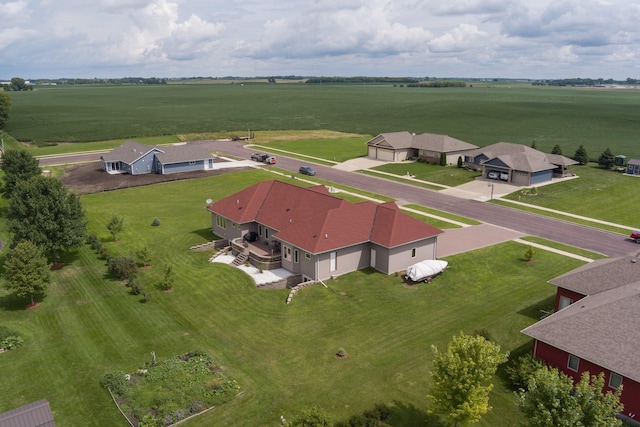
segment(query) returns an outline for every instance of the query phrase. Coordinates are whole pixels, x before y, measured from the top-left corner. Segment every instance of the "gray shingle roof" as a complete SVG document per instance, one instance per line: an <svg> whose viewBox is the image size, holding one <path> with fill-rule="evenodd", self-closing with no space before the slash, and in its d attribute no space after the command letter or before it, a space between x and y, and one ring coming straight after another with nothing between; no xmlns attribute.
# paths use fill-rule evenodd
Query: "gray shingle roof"
<svg viewBox="0 0 640 427"><path fill-rule="evenodd" d="M505 164L512 169L528 172L536 172L546 170L554 169L558 166L564 166L578 163L564 156L548 154L522 144L517 144L505 142L499 142L494 144L465 153L466 156L475 157L483 155L488 159L486 163L491 164L492 159L497 159Z"/></svg>
<svg viewBox="0 0 640 427"><path fill-rule="evenodd" d="M5 427L55 427L54 419L47 400L43 399L6 412L0 414L0 426Z"/></svg>
<svg viewBox="0 0 640 427"><path fill-rule="evenodd" d="M550 280L549 283L559 287L585 295L592 295L632 283L640 280L640 260L634 263L635 257L629 256L625 257L601 259L584 265L576 269Z"/></svg>
<svg viewBox="0 0 640 427"><path fill-rule="evenodd" d="M183 144L184 145L165 146L159 147L156 156L160 161L163 164L179 163L191 161L205 160L214 157L207 149L199 145Z"/></svg>
<svg viewBox="0 0 640 427"><path fill-rule="evenodd" d="M522 333L633 380L640 383L640 314L640 282L635 282L584 298L523 330Z"/></svg>
<svg viewBox="0 0 640 427"><path fill-rule="evenodd" d="M368 142L368 145L372 145L386 147L390 147L396 149L402 149L411 148L428 150L445 153L459 151L470 150L478 147L471 144L446 135L427 133L417 135L405 131L399 132L385 133L378 135Z"/></svg>
<svg viewBox="0 0 640 427"><path fill-rule="evenodd" d="M108 153L101 156L104 161L116 162L121 161L127 164L131 164L148 152L157 148L135 142L137 141L128 140Z"/></svg>

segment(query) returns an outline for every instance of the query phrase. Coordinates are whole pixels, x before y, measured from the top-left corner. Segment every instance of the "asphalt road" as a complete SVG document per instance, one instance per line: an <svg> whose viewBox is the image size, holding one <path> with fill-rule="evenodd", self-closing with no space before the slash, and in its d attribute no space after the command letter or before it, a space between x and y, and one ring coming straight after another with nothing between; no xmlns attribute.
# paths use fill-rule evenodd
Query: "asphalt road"
<svg viewBox="0 0 640 427"><path fill-rule="evenodd" d="M362 174L345 171L317 164L313 164L319 178L375 193L395 198L403 203L413 203L463 216L487 223L515 230L535 236L615 257L639 253L640 249L639 245L621 235L521 211L493 204L459 198L419 187ZM251 154L259 150L243 148L246 142L205 141L201 143L213 150L243 159L249 159ZM277 167L297 172L300 165L313 163L277 155Z"/></svg>
<svg viewBox="0 0 640 427"><path fill-rule="evenodd" d="M403 203L414 203L517 231L614 257L640 253L640 245L621 235L542 216L488 203L459 198L419 187L362 174L345 171L317 164L313 164L319 178L394 198ZM246 141L217 141L211 140L196 142L221 154L243 159L250 159L251 154L259 150L245 148ZM101 154L92 153L44 158L40 159L40 166L88 161L95 161ZM312 164L312 162L298 160L277 155L277 167L296 172L301 164Z"/></svg>

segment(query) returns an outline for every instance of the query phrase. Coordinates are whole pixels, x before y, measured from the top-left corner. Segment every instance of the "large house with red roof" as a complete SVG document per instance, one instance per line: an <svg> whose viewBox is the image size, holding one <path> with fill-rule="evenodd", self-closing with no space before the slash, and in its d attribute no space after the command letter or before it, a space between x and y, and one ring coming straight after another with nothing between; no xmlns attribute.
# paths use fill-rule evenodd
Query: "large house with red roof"
<svg viewBox="0 0 640 427"><path fill-rule="evenodd" d="M606 386L611 391L623 385L621 400L624 405L623 416L640 421L640 263L636 257L627 257L597 260L549 281L557 287L555 313L521 331L533 339L533 355L558 368L577 382L583 372L587 371L594 375L604 371Z"/></svg>
<svg viewBox="0 0 640 427"><path fill-rule="evenodd" d="M261 268L283 268L299 276L301 281L326 279L367 267L372 267L387 274L404 270L409 266L423 260L435 259L437 238L442 231L402 212L394 202L378 204L371 202L352 203L334 196L322 185L306 188L276 180L258 183L205 207L212 213L212 227L214 234L230 242L236 253L249 245L244 237L250 235L255 237L253 256L248 260Z"/></svg>

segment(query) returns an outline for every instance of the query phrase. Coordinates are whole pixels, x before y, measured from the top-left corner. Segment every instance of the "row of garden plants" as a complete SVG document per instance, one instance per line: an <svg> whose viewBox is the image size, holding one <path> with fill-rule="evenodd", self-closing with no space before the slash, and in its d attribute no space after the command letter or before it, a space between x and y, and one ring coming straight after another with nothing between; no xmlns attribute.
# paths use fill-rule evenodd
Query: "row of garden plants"
<svg viewBox="0 0 640 427"><path fill-rule="evenodd" d="M100 384L109 390L120 409L131 424L140 427L159 427L168 426L185 419L199 414L211 408L224 404L240 393L241 388L235 380L226 377L221 368L208 354L198 351L194 351L181 355L172 357L165 360L157 361L153 352L151 362L145 363L145 367L129 374L119 371L106 373Z"/></svg>

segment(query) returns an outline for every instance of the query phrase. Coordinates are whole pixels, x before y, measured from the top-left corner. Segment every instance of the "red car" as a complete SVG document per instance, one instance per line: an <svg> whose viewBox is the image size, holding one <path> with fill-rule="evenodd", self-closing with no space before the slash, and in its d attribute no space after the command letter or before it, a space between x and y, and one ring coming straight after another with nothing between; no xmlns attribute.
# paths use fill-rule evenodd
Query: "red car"
<svg viewBox="0 0 640 427"><path fill-rule="evenodd" d="M636 243L640 243L640 230L633 230L630 236L631 239L635 240Z"/></svg>

